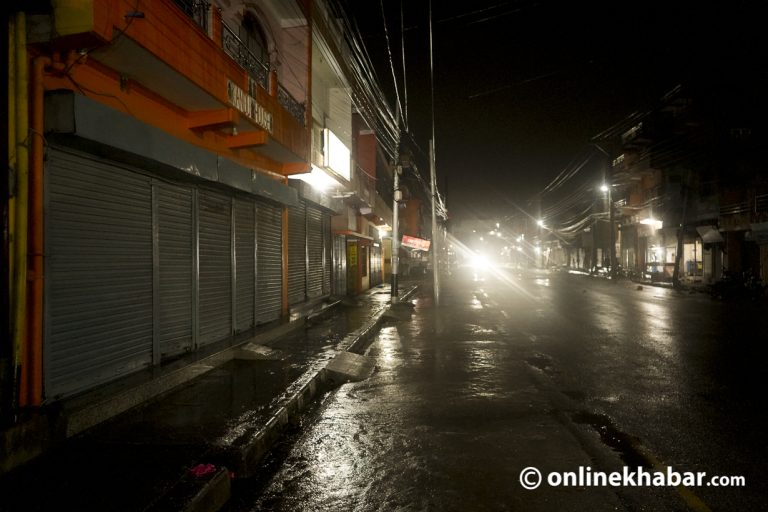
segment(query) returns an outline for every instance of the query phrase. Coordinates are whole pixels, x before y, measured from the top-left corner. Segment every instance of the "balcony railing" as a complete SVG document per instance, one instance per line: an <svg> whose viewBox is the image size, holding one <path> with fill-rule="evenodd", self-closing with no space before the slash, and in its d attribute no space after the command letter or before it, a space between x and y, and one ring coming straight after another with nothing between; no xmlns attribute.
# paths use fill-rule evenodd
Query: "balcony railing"
<svg viewBox="0 0 768 512"><path fill-rule="evenodd" d="M725 205L721 205L720 210L720 215L731 215L749 212L749 203L746 201L742 201L744 202L733 203Z"/></svg>
<svg viewBox="0 0 768 512"><path fill-rule="evenodd" d="M265 90L269 91L269 66L261 61L247 46L228 25L222 22L222 47L228 55L247 71L251 78ZM282 85L278 83L277 92L277 97L279 104L297 120L304 127L306 106L294 98Z"/></svg>
<svg viewBox="0 0 768 512"><path fill-rule="evenodd" d="M247 71L252 79L266 90L268 90L268 85L269 67L258 59L235 33L224 23L222 23L222 47L226 53L242 67Z"/></svg>
<svg viewBox="0 0 768 512"><path fill-rule="evenodd" d="M207 33L209 28L209 16L211 4L209 2L202 0L173 0L179 8L193 20Z"/></svg>
<svg viewBox="0 0 768 512"><path fill-rule="evenodd" d="M768 211L768 194L759 194L755 196L755 211L756 213Z"/></svg>
<svg viewBox="0 0 768 512"><path fill-rule="evenodd" d="M305 125L305 104L297 101L282 85L278 84L278 102L303 126Z"/></svg>

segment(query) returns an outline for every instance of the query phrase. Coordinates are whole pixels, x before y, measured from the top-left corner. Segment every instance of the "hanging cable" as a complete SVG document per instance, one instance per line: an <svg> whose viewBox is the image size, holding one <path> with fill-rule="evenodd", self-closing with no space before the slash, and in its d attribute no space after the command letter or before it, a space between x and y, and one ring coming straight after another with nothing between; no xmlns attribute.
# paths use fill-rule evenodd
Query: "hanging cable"
<svg viewBox="0 0 768 512"><path fill-rule="evenodd" d="M431 102L431 123L433 147L436 145L435 137L435 123L434 108L435 104L434 99L434 73L433 50L433 39L432 16L432 1L429 0L429 37L430 59L430 80Z"/></svg>
<svg viewBox="0 0 768 512"><path fill-rule="evenodd" d="M384 7L383 0L380 0L382 19L385 34L386 44L390 67L392 74L398 111L400 115L399 121L402 121L403 106L400 97L397 78L396 77L392 55L389 35Z"/></svg>
<svg viewBox="0 0 768 512"><path fill-rule="evenodd" d="M403 115L405 131L409 132L408 113L407 77L405 51L405 41L404 18L403 5L402 0L400 2L400 14L401 28L400 32L401 36L401 43L403 82L403 92L404 96L403 109Z"/></svg>

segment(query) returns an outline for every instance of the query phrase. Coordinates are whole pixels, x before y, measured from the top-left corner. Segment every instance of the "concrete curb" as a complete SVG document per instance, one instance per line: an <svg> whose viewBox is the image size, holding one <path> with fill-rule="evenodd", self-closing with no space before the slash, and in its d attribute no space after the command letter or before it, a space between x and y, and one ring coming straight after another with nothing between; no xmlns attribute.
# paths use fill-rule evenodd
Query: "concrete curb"
<svg viewBox="0 0 768 512"><path fill-rule="evenodd" d="M206 512L220 510L229 501L231 494L231 482L229 472L225 467L218 467L212 474L204 477L196 477L190 474L185 475L174 487L173 492L165 495L145 509L146 512L161 512L169 510L176 510L186 512Z"/></svg>
<svg viewBox="0 0 768 512"><path fill-rule="evenodd" d="M346 351L361 354L365 351L365 346L381 326L384 320L384 314L392 307L391 303L387 303L387 306L383 308L375 315L373 321L347 336L344 341L351 340L347 346ZM403 293L399 298L400 303L407 300L418 290L418 285L414 285Z"/></svg>
<svg viewBox="0 0 768 512"><path fill-rule="evenodd" d="M250 435L243 443L224 450L219 456L224 459L224 465L237 478L253 476L263 458L280 438L285 428L302 412L309 406L321 390L330 384L329 372L325 368L326 362L323 367L310 369L289 387L278 401L279 405L264 426ZM363 326L345 337L341 342L339 352L345 351L358 353L373 336L383 323L384 315L392 305L388 302ZM194 494L189 497L187 503L211 504L211 508L198 508L190 509L185 506L181 510L193 510L197 512L217 512L229 499L229 493L224 501L209 498L207 494L222 492L220 487L204 485ZM401 295L400 301L406 300L416 292L418 285L414 285Z"/></svg>

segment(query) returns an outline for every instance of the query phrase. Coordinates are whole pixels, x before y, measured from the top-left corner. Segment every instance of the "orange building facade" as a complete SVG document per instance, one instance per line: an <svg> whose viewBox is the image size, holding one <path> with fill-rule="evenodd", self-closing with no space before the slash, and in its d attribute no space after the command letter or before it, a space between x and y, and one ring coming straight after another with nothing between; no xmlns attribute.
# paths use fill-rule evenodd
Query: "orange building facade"
<svg viewBox="0 0 768 512"><path fill-rule="evenodd" d="M11 205L11 302L19 407L36 406L65 398L145 368L161 366L288 316L290 289L299 291L290 304L330 294L330 211L288 183L287 176L310 171L311 31L308 1L271 1L212 3L187 1L55 0L45 12L20 12L10 21L15 59L10 70L18 88L9 95L18 99L10 131L23 135L28 124L29 142L21 135L11 141L16 161L29 161L28 171L19 166L19 181ZM301 261L311 257L322 264L289 282L290 238L302 223Z"/></svg>

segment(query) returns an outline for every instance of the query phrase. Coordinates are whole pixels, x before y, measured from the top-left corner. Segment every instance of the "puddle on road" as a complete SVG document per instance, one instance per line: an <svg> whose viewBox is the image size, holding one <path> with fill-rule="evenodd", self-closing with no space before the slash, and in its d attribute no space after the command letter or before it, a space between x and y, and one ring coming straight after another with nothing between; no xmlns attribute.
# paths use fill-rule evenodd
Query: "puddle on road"
<svg viewBox="0 0 768 512"><path fill-rule="evenodd" d="M526 362L531 366L540 370L545 373L550 375L555 373L552 360L550 357L539 353L525 359Z"/></svg>
<svg viewBox="0 0 768 512"><path fill-rule="evenodd" d="M639 445L639 439L618 429L607 415L583 411L574 412L571 416L572 420L576 423L590 426L598 433L602 442L618 453L621 459L630 467L636 467L640 466L650 468L652 465L641 454L636 447Z"/></svg>

